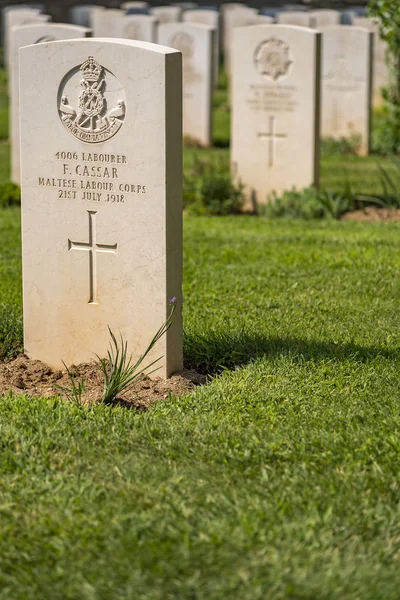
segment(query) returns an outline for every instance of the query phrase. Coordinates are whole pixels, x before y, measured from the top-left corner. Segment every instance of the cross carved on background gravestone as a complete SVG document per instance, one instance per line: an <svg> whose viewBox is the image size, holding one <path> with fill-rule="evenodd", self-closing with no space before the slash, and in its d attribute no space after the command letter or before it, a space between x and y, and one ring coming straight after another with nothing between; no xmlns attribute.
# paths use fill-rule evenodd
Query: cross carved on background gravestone
<svg viewBox="0 0 400 600"><path fill-rule="evenodd" d="M89 242L74 242L68 239L68 250L79 250L89 252L89 299L88 303L93 304L97 304L97 261L96 252L117 254L117 243L112 245L98 244L96 240L96 221L95 216L97 211L87 211L89 216Z"/></svg>
<svg viewBox="0 0 400 600"><path fill-rule="evenodd" d="M275 132L275 116L269 116L269 129L267 133L258 133L258 137L264 141L264 140L268 141L268 167L272 167L274 165L275 151L275 141L278 140L287 138L286 134L279 134Z"/></svg>

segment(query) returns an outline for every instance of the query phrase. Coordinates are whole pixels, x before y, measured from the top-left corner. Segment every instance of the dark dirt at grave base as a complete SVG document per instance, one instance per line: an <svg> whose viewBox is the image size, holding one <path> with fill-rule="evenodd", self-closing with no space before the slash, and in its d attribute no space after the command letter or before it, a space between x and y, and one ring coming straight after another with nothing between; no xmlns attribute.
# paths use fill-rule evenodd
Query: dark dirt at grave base
<svg viewBox="0 0 400 600"><path fill-rule="evenodd" d="M66 371L54 371L39 360L31 360L25 356L21 356L7 363L0 363L0 395L11 393L39 397L53 397L59 395L67 399L68 395L56 386L70 387L70 381ZM192 392L196 386L206 383L206 377L192 370L187 370L166 380L145 378L139 381L130 389L121 395L115 403L138 410L145 409L158 401L167 399L169 393L176 396L182 396ZM77 382L82 376L85 381L85 390L82 395L82 403L87 404L98 403L103 391L103 375L98 364L94 362L71 367L71 371L76 377Z"/></svg>

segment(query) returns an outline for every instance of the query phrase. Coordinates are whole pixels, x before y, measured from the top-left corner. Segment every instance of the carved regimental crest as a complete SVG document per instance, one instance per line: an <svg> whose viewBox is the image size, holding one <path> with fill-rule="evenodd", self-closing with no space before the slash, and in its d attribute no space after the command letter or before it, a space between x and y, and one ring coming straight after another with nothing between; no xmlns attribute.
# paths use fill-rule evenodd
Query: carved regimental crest
<svg viewBox="0 0 400 600"><path fill-rule="evenodd" d="M115 77L90 56L81 66L67 76L60 86L59 95L59 112L61 120L70 133L82 141L90 143L100 143L114 136L122 126L125 116L125 97L119 84L115 84Z"/></svg>
<svg viewBox="0 0 400 600"><path fill-rule="evenodd" d="M261 75L273 80L276 81L288 74L289 68L293 61L291 60L289 52L289 46L281 40L274 38L262 42L256 49L254 55L254 62L255 66Z"/></svg>

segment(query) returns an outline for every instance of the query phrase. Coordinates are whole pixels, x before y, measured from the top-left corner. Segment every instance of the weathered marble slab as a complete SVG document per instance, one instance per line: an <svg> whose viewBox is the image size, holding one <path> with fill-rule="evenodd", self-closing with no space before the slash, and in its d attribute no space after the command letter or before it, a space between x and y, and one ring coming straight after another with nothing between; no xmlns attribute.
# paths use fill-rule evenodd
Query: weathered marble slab
<svg viewBox="0 0 400 600"><path fill-rule="evenodd" d="M242 181L245 186L249 204L264 204L273 191L279 193L294 187L299 189L318 184L319 176L320 92L320 33L315 30L292 26L270 25L256 25L237 29L234 33L232 79L232 105L231 148L232 170L237 179Z"/></svg>
<svg viewBox="0 0 400 600"><path fill-rule="evenodd" d="M92 360L96 353L105 357L110 341L108 325L117 336L121 333L135 359L142 354L170 311L169 300L175 296L177 308L173 325L151 354L149 360L163 356L157 375L167 376L182 368L181 282L182 266L181 220L182 216L181 101L181 54L171 49L149 43L94 38L37 44L20 49L20 75L24 90L21 100L21 133L24 341L27 355L45 362L55 368Z"/></svg>
<svg viewBox="0 0 400 600"><path fill-rule="evenodd" d="M372 107L377 108L383 104L383 100L381 90L388 84L390 75L386 57L387 49L387 43L383 40L381 38L379 31L379 25L375 19L364 17L357 17L353 19L353 25L356 27L361 27L373 32L373 48L372 81Z"/></svg>
<svg viewBox="0 0 400 600"><path fill-rule="evenodd" d="M154 7L150 9L150 13L155 17L160 24L170 23L177 22L181 20L182 10L179 6L160 6L158 7Z"/></svg>
<svg viewBox="0 0 400 600"><path fill-rule="evenodd" d="M180 22L159 25L158 39L159 43L176 49L182 53L183 69L183 132L186 137L202 146L210 146L212 141L212 102L214 51L214 39L215 29L207 25Z"/></svg>
<svg viewBox="0 0 400 600"><path fill-rule="evenodd" d="M9 40L11 28L16 26L48 22L51 20L51 16L41 13L40 9L27 8L13 9L11 8L3 13L3 43L4 63L7 70L9 67L9 61L10 47Z"/></svg>
<svg viewBox="0 0 400 600"><path fill-rule="evenodd" d="M279 12L276 16L276 21L278 24L282 24L298 26L307 27L315 27L315 21L309 12L297 11L291 11Z"/></svg>
<svg viewBox="0 0 400 600"><path fill-rule="evenodd" d="M319 28L329 26L340 25L341 15L340 11L333 10L329 9L316 9L318 10L313 10L309 13L312 18L314 22L314 27Z"/></svg>
<svg viewBox="0 0 400 600"><path fill-rule="evenodd" d="M188 10L183 13L183 21L202 24L210 26L215 29L214 38L214 86L218 86L219 68L219 59L220 37L220 17L219 12L211 10L198 9L196 10Z"/></svg>
<svg viewBox="0 0 400 600"><path fill-rule="evenodd" d="M323 34L322 71L322 133L324 137L360 139L360 146L358 151L359 155L367 155L369 151L370 128L371 122L371 90L372 50L373 34L365 29L342 26L334 26L321 29Z"/></svg>
<svg viewBox="0 0 400 600"><path fill-rule="evenodd" d="M113 37L156 43L157 39L157 21L155 17L150 15L142 15L138 14L130 15L131 14L117 18L113 26Z"/></svg>

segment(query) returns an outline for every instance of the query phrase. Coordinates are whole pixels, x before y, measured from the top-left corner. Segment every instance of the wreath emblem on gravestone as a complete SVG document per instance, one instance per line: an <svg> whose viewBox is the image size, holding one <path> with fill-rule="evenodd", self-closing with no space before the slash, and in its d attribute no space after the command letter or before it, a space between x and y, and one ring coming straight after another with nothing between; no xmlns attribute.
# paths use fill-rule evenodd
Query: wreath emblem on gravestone
<svg viewBox="0 0 400 600"><path fill-rule="evenodd" d="M82 141L93 143L103 142L116 134L122 126L125 116L125 101L122 97L116 101L116 105L109 110L105 94L107 87L105 69L90 55L84 63L67 77L65 83L60 86L59 114L64 125L74 136ZM70 89L74 90L71 80L79 73L80 92L77 99L77 108L70 105L66 89L68 84Z"/></svg>
<svg viewBox="0 0 400 600"><path fill-rule="evenodd" d="M254 63L256 68L260 74L275 81L276 81L288 74L289 68L293 62L290 57L289 50L289 46L281 40L274 38L272 38L259 44L254 53Z"/></svg>
<svg viewBox="0 0 400 600"><path fill-rule="evenodd" d="M171 47L175 48L181 52L184 61L189 61L193 57L194 51L194 42L192 37L189 34L181 32L183 33L178 33L174 35L171 39L169 43Z"/></svg>

